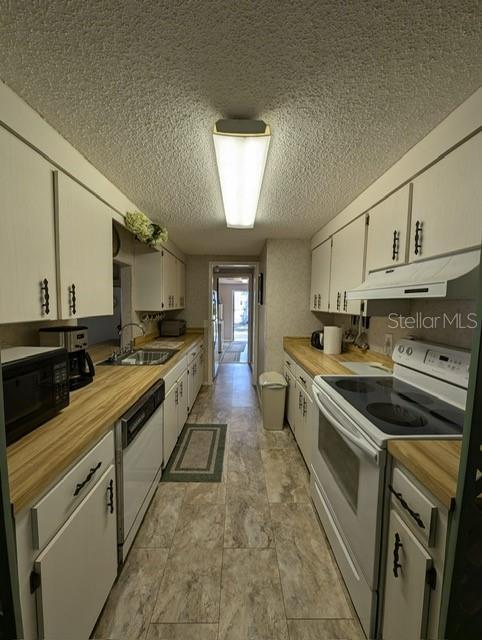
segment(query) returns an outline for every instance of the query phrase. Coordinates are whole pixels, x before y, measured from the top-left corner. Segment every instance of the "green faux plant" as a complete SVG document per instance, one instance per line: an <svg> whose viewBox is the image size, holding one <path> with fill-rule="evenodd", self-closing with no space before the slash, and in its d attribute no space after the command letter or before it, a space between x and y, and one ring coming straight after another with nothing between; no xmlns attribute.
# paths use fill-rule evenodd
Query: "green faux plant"
<svg viewBox="0 0 482 640"><path fill-rule="evenodd" d="M133 212L126 212L125 219L126 227L136 236L138 240L153 247L167 241L168 237L167 229L155 223L151 222L147 216L143 213L138 211Z"/></svg>

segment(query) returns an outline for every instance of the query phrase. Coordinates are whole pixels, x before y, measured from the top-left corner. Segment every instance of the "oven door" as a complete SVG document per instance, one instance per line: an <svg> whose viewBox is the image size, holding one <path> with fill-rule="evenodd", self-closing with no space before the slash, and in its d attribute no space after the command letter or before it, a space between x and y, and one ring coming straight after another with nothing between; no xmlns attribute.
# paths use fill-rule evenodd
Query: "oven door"
<svg viewBox="0 0 482 640"><path fill-rule="evenodd" d="M385 461L385 452L369 441L355 423L331 398L323 389L314 383L313 388L314 397L319 410L317 427L314 431L312 470L325 498L341 536L360 567L370 588L377 589L381 525L381 515Z"/></svg>

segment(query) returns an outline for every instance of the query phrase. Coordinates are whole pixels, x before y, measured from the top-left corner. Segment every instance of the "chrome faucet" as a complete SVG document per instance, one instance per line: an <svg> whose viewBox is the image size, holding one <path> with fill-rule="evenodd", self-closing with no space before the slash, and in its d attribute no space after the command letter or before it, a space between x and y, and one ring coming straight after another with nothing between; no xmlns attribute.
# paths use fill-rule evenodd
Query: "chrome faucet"
<svg viewBox="0 0 482 640"><path fill-rule="evenodd" d="M121 336L125 328L132 326L138 327L142 332L142 336L146 334L145 328L141 324L133 322L129 322L121 326L119 330L118 331L118 335ZM131 340L128 344L126 348L122 349L122 351L129 352L133 351L133 341Z"/></svg>

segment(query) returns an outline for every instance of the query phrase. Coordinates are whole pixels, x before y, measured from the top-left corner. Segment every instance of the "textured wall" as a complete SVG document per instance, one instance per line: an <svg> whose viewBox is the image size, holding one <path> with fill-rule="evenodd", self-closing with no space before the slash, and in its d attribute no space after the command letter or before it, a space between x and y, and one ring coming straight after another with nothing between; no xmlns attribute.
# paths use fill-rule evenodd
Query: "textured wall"
<svg viewBox="0 0 482 640"><path fill-rule="evenodd" d="M310 241L298 240L285 240L269 239L266 244L265 291L264 318L264 344L261 344L263 369L268 370L282 371L283 355L283 336L307 336L321 325L319 320L309 309L311 261Z"/></svg>

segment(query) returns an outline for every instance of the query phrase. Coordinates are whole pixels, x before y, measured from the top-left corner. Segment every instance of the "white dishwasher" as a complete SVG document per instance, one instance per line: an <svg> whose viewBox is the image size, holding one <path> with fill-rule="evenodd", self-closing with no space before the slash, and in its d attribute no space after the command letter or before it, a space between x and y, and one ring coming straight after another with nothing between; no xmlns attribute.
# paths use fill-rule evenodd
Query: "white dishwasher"
<svg viewBox="0 0 482 640"><path fill-rule="evenodd" d="M116 467L117 475L119 564L124 562L156 489L162 473L163 447L163 423L164 381L162 380L151 387L116 424Z"/></svg>

